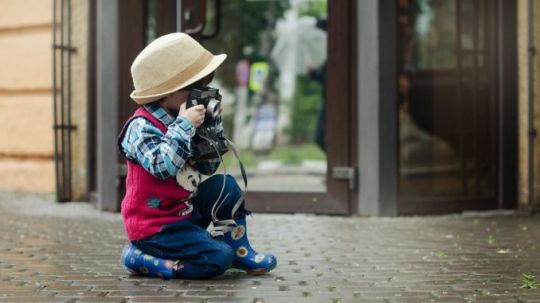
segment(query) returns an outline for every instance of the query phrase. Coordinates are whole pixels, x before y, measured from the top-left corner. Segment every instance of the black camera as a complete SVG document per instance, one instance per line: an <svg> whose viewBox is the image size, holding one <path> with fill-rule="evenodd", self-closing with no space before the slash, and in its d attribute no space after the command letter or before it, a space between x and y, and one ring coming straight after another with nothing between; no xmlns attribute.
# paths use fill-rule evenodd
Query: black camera
<svg viewBox="0 0 540 303"><path fill-rule="evenodd" d="M215 118L219 116L221 108L221 96L218 89L209 87L200 87L198 88L193 88L190 93L186 106L188 108L201 104L206 108L206 113L209 118Z"/></svg>
<svg viewBox="0 0 540 303"><path fill-rule="evenodd" d="M219 158L228 151L227 144L227 139L218 131L221 121L221 96L218 89L209 87L197 87L192 89L189 96L185 107L188 108L201 104L206 108L206 116L203 124L198 127L196 131L196 135L193 138L193 143L192 147L194 152L193 159L195 161Z"/></svg>

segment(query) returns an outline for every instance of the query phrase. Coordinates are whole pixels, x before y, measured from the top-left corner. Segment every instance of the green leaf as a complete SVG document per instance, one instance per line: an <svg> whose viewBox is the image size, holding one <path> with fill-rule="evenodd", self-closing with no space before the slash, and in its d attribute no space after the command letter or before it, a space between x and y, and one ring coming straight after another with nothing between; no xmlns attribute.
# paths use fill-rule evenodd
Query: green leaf
<svg viewBox="0 0 540 303"><path fill-rule="evenodd" d="M442 258L446 258L447 256L447 254L443 252L438 252L436 253L437 257Z"/></svg>
<svg viewBox="0 0 540 303"><path fill-rule="evenodd" d="M522 276L522 283L523 283L520 288L531 289L537 289L540 287L540 283L539 283L535 280L535 276L531 273L523 273Z"/></svg>

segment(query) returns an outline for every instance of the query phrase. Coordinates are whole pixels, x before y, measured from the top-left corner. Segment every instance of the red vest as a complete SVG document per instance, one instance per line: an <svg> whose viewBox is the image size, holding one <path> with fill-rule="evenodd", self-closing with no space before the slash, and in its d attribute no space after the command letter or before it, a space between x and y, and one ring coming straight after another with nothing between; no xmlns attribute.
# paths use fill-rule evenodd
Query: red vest
<svg viewBox="0 0 540 303"><path fill-rule="evenodd" d="M192 211L192 206L189 199L190 193L177 184L175 177L164 180L157 178L144 169L139 163L127 160L126 192L121 205L121 211L127 236L130 241L144 239L160 231L164 225L180 220L190 216ZM158 128L165 134L168 128L161 122L149 113L144 107L140 107L125 125L119 137L119 142L122 142L129 124L134 118L141 117L145 118Z"/></svg>

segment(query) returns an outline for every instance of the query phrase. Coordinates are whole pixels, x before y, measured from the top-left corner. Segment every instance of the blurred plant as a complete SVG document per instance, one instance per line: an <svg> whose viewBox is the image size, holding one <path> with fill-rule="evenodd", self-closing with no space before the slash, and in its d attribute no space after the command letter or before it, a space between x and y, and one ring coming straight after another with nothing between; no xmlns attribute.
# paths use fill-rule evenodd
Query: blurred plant
<svg viewBox="0 0 540 303"><path fill-rule="evenodd" d="M238 153L239 153L239 157L245 167L252 167L256 166L258 162L253 152L246 150L239 150ZM225 166L227 170L239 170L239 164L237 160L232 151L229 151L228 153L223 156L223 163ZM221 170L224 167L220 167Z"/></svg>
<svg viewBox="0 0 540 303"><path fill-rule="evenodd" d="M522 283L523 283L520 288L533 289L538 289L538 288L540 285L535 279L535 276L531 273L523 273L522 276Z"/></svg>
<svg viewBox="0 0 540 303"><path fill-rule="evenodd" d="M300 6L299 11L299 15L302 16L308 16L319 17L326 16L327 14L327 0L312 0L307 2Z"/></svg>
<svg viewBox="0 0 540 303"><path fill-rule="evenodd" d="M274 148L268 157L268 159L273 160L278 160L283 162L286 164L300 164L304 160L324 160L326 159L325 155L316 145L312 144L306 145Z"/></svg>
<svg viewBox="0 0 540 303"><path fill-rule="evenodd" d="M299 76L297 80L297 84L292 111L292 119L290 128L288 130L290 136L293 144L309 143L314 142L315 130L317 122L317 115L322 102L322 85L308 76Z"/></svg>
<svg viewBox="0 0 540 303"><path fill-rule="evenodd" d="M436 253L437 257L441 258L445 258L449 256L445 253L443 252L438 252Z"/></svg>
<svg viewBox="0 0 540 303"><path fill-rule="evenodd" d="M253 60L262 61L269 61L266 57L269 50L269 45L273 45L273 41L267 41L273 39L272 34L276 20L282 16L284 11L288 5L288 1L221 1L222 18L220 31L217 37L207 40L203 40L203 44L217 54L222 53L226 53L229 57L216 72L218 78L223 82L224 86L231 90L236 86L235 77L234 78L236 65L243 58L256 56ZM251 49L247 54L246 49Z"/></svg>

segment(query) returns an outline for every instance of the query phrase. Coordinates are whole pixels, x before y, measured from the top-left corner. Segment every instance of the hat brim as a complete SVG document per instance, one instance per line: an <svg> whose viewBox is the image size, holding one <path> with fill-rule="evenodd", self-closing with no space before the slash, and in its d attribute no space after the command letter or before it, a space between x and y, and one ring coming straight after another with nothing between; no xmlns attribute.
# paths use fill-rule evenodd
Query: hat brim
<svg viewBox="0 0 540 303"><path fill-rule="evenodd" d="M139 95L134 91L129 95L136 103L142 105L150 103L159 99L165 96L188 86L202 79L208 75L213 72L224 62L227 57L226 53L214 56L208 65L199 72L189 79L180 83L175 87L169 90L162 92L158 94L146 95Z"/></svg>

